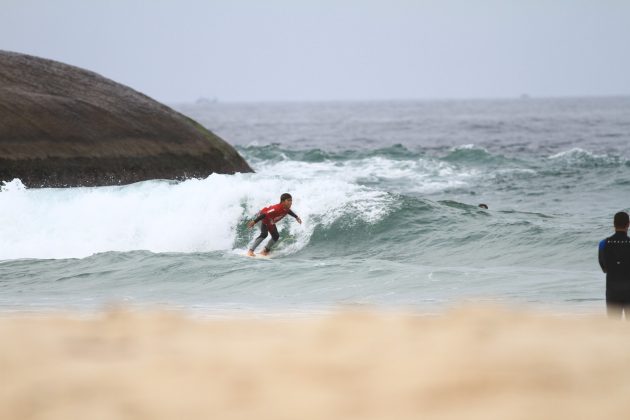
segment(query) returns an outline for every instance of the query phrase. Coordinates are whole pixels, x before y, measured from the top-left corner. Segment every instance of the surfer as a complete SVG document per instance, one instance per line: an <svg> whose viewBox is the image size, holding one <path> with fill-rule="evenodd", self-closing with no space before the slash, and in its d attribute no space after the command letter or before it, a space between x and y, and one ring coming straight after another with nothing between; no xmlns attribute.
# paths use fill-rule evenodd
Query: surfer
<svg viewBox="0 0 630 420"><path fill-rule="evenodd" d="M625 312L626 320L628 320L630 308L630 239L628 236L628 229L630 225L630 218L627 212L617 212L614 217L614 222L615 234L603 240L599 244L599 263L604 273L606 273L606 303L608 316L612 318L621 318Z"/></svg>
<svg viewBox="0 0 630 420"><path fill-rule="evenodd" d="M254 251L267 236L271 233L271 238L267 243L260 255L267 256L279 238L279 233L275 224L288 214L293 217L301 224L302 220L290 209L292 205L292 196L288 193L283 193L280 198L280 203L263 208L256 216L255 219L248 222L247 227L251 228L260 221L262 221L260 235L254 241L246 254L251 257L255 256Z"/></svg>

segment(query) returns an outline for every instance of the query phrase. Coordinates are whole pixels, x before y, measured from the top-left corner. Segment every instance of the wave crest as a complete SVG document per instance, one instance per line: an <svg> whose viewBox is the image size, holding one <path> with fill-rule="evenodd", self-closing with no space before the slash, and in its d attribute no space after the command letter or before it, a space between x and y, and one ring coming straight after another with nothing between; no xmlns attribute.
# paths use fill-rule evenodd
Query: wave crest
<svg viewBox="0 0 630 420"><path fill-rule="evenodd" d="M458 146L450 149L449 153L443 158L446 161L460 164L477 165L499 165L509 161L508 159L501 155L496 155L491 153L486 149L482 147L476 146L472 144Z"/></svg>
<svg viewBox="0 0 630 420"><path fill-rule="evenodd" d="M580 148L572 148L572 149L555 154L548 157L550 161L559 163L564 166L578 167L583 168L614 167L628 165L630 161L617 155L595 154Z"/></svg>
<svg viewBox="0 0 630 420"><path fill-rule="evenodd" d="M0 192L8 192L23 191L27 189L19 178L15 178L11 181L2 181L2 185L0 185Z"/></svg>

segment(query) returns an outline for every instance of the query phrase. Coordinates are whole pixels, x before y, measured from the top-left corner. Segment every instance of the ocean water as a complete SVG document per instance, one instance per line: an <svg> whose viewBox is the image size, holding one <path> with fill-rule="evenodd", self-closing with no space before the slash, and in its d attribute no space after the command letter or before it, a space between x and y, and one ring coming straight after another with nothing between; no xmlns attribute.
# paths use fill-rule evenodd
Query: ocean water
<svg viewBox="0 0 630 420"><path fill-rule="evenodd" d="M597 264L597 241L611 234L613 213L630 208L630 97L459 101L288 103L225 104L221 103L180 104L175 107L234 144L255 170L255 174L218 175L184 181L153 180L125 186L57 189L26 189L18 179L0 182L0 311L78 310L93 311L114 303L140 308L158 305L204 313L302 313L325 312L349 305L412 310L429 313L468 302L537 306L564 313L604 310L604 277ZM282 192L290 192L294 199L293 210L304 220L301 226L288 216L279 224L281 239L271 259L246 258L243 254L259 229L248 230L244 224L261 208L277 202ZM486 202L488 211L477 207Z"/></svg>

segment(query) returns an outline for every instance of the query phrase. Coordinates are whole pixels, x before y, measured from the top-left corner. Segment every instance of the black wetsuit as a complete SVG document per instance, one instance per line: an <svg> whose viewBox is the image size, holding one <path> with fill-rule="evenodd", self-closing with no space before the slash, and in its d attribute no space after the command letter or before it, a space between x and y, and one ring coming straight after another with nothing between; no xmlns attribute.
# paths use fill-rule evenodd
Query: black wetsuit
<svg viewBox="0 0 630 420"><path fill-rule="evenodd" d="M601 241L599 245L599 263L602 269L606 274L606 299L609 315L621 316L621 312L625 311L628 320L630 313L630 239L626 233L618 231L614 235Z"/></svg>

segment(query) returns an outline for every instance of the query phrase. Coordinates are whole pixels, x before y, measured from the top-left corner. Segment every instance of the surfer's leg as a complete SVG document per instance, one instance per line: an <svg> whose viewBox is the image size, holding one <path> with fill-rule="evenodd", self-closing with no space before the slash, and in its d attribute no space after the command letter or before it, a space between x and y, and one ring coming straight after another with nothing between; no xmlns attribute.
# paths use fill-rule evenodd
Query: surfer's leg
<svg viewBox="0 0 630 420"><path fill-rule="evenodd" d="M279 239L279 234L275 225L274 225L269 229L269 233L270 231L272 237L271 238L267 243L262 253L265 255L269 253L270 252L272 248Z"/></svg>
<svg viewBox="0 0 630 420"><path fill-rule="evenodd" d="M269 231L268 227L263 223L262 225L261 223L261 231L260 235L256 238L252 244L249 249L252 253L268 235L268 231Z"/></svg>

